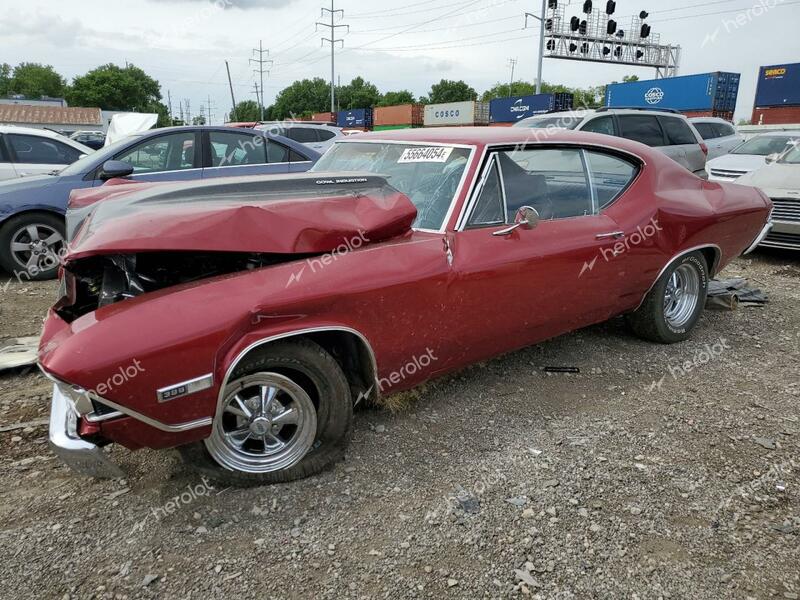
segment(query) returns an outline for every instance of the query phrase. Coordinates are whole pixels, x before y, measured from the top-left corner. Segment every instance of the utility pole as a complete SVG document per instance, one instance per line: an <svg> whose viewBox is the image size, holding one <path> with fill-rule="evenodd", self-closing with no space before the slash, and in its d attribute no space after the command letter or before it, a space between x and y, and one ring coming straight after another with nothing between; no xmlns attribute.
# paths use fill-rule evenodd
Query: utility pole
<svg viewBox="0 0 800 600"><path fill-rule="evenodd" d="M511 69L511 75L508 94L508 98L512 96L512 90L514 78L514 73L515 67L518 61L516 58L509 58L508 64Z"/></svg>
<svg viewBox="0 0 800 600"><path fill-rule="evenodd" d="M190 101L189 99L185 99L186 109L186 114L187 124L190 125L192 124L191 119Z"/></svg>
<svg viewBox="0 0 800 600"><path fill-rule="evenodd" d="M272 60L268 59L264 60L264 55L269 56L269 50L263 49L263 42L259 40L259 48L253 49L253 53L258 55L258 59L251 58L250 62L258 65L258 69L253 72L260 74L260 87L261 91L260 106L260 120L264 122L264 75L265 69L264 67L267 63L270 67L274 64ZM269 74L268 70L265 71Z"/></svg>
<svg viewBox="0 0 800 600"><path fill-rule="evenodd" d="M330 23L316 22L317 29L323 27L330 29L330 38L322 38L322 46L326 42L330 43L331 47L331 112L336 112L335 99L335 50L336 44L341 42L343 48L345 40L336 38L336 28L346 28L349 34L349 25L343 24L335 24L335 18L338 13L344 19L344 10L334 8L334 0L331 0L331 8L321 8L321 18L327 12L330 17Z"/></svg>
<svg viewBox="0 0 800 600"><path fill-rule="evenodd" d="M236 104L230 72L228 61L226 60L225 62L229 84L232 104L232 110L229 116L230 119L233 119L234 117L239 118L235 115L236 111Z"/></svg>
<svg viewBox="0 0 800 600"><path fill-rule="evenodd" d="M261 97L259 93L263 94L263 92L264 91L260 92L259 87L258 82L254 82L254 92L253 92L256 96L257 103L261 104Z"/></svg>
<svg viewBox="0 0 800 600"><path fill-rule="evenodd" d="M210 94L207 98L207 110L208 114L207 125L211 125L212 117L212 100L210 96Z"/></svg>
<svg viewBox="0 0 800 600"><path fill-rule="evenodd" d="M545 27L547 4L547 0L542 0L541 14L540 16L530 13L525 12L525 26L527 29L528 17L538 20L540 24L539 54L538 59L538 71L536 87L536 93L541 94L543 61L545 45Z"/></svg>
<svg viewBox="0 0 800 600"><path fill-rule="evenodd" d="M170 125L174 125L174 119L172 111L171 92L172 91L168 90L168 110L170 121Z"/></svg>

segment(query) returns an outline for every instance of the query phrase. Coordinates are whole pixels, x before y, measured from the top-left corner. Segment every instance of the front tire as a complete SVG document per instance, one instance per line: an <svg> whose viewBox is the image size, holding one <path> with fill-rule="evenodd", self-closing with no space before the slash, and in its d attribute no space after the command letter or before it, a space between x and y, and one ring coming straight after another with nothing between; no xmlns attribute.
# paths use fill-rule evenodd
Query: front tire
<svg viewBox="0 0 800 600"><path fill-rule="evenodd" d="M184 461L197 471L225 485L257 485L287 482L317 474L343 456L353 413L351 393L344 373L333 357L317 344L309 340L302 339L275 343L246 357L235 369L223 393L223 400L213 423L211 436L205 440L179 448Z"/></svg>
<svg viewBox="0 0 800 600"><path fill-rule="evenodd" d="M9 218L0 228L0 266L20 281L42 281L56 278L63 255L66 248L64 218L53 214L40 212L29 212Z"/></svg>
<svg viewBox="0 0 800 600"><path fill-rule="evenodd" d="M701 252L693 252L680 258L670 265L652 288L639 308L627 316L628 322L635 334L646 340L668 344L680 342L688 339L701 316L706 304L708 284L708 268L705 258Z"/></svg>

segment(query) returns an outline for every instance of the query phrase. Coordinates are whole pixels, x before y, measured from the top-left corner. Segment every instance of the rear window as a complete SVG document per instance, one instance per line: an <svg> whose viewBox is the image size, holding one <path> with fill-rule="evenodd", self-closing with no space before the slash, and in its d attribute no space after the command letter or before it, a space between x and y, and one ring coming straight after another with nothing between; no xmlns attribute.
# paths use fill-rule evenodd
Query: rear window
<svg viewBox="0 0 800 600"><path fill-rule="evenodd" d="M671 117L659 117L666 135L669 145L693 145L698 143L698 142L689 125L682 119Z"/></svg>
<svg viewBox="0 0 800 600"><path fill-rule="evenodd" d="M648 115L622 115L618 117L620 129L620 136L625 138L645 144L649 146L664 146L664 137L660 126L656 117Z"/></svg>
<svg viewBox="0 0 800 600"><path fill-rule="evenodd" d="M316 129L303 127L290 127L287 131L287 137L299 143L313 143L319 141Z"/></svg>
<svg viewBox="0 0 800 600"><path fill-rule="evenodd" d="M335 132L328 130L321 129L317 131L319 136L319 140L324 142L333 139L335 136Z"/></svg>
<svg viewBox="0 0 800 600"><path fill-rule="evenodd" d="M693 123L694 126L703 139L707 140L716 138L720 136L718 132L714 126L710 123Z"/></svg>
<svg viewBox="0 0 800 600"><path fill-rule="evenodd" d="M736 131L731 125L720 123L714 123L713 126L717 133L717 137L724 137L736 135Z"/></svg>

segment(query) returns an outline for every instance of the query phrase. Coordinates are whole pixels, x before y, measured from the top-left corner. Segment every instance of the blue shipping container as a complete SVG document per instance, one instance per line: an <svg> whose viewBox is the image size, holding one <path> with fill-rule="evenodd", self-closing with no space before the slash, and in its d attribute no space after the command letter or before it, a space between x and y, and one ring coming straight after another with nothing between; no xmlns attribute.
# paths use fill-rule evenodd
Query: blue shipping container
<svg viewBox="0 0 800 600"><path fill-rule="evenodd" d="M755 103L755 107L760 108L782 106L793 106L800 105L800 63L766 66L760 68Z"/></svg>
<svg viewBox="0 0 800 600"><path fill-rule="evenodd" d="M495 123L515 122L522 119L536 115L555 111L570 110L572 106L572 94L559 93L557 94L541 94L518 97L500 98L495 99L490 102L490 122Z"/></svg>
<svg viewBox="0 0 800 600"><path fill-rule="evenodd" d="M340 127L360 127L371 128L373 124L373 108L368 108L366 109L356 109L345 111L340 111L337 115L337 125Z"/></svg>
<svg viewBox="0 0 800 600"><path fill-rule="evenodd" d="M664 108L682 111L718 111L729 112L735 110L741 74L735 73L715 72L702 74L652 80L613 84L608 85L606 91L606 105L610 107L626 107Z"/></svg>

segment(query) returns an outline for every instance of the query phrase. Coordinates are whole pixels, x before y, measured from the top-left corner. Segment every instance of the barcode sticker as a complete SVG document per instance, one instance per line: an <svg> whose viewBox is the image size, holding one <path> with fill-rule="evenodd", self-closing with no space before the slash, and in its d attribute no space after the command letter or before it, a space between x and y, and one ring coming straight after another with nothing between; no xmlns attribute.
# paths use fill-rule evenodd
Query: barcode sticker
<svg viewBox="0 0 800 600"><path fill-rule="evenodd" d="M425 162L440 163L446 162L454 148L450 147L440 147L415 147L405 149L398 161L398 164L411 163L421 163Z"/></svg>

